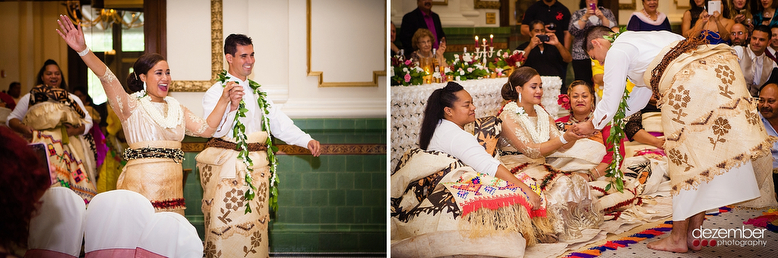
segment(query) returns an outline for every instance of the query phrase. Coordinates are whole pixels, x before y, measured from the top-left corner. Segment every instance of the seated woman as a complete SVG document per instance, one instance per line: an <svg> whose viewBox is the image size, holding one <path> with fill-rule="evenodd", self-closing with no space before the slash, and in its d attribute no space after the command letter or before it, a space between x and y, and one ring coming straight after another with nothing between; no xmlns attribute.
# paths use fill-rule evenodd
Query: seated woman
<svg viewBox="0 0 778 258"><path fill-rule="evenodd" d="M644 127L644 117L651 114L658 115L660 111L656 106L657 99L653 96L647 105L637 113L629 117L629 119L625 125L624 131L627 137L630 141L652 146L658 149L662 149L665 141L660 124L656 123L657 125L652 127L651 132ZM628 153L631 157L634 153Z"/></svg>
<svg viewBox="0 0 778 258"><path fill-rule="evenodd" d="M555 158L548 160L549 164L558 169L566 171L575 171L579 172L581 176L592 182L605 175L605 171L613 159L612 151L605 151L613 145L605 143L610 134L610 124L594 135L588 138L578 140L572 148L564 152L556 152ZM573 124L590 119L595 108L594 97L595 93L593 88L583 80L578 80L571 83L568 93L569 97L567 107L571 114L560 118L556 120L559 131L568 131ZM618 149L623 155L624 151L623 146Z"/></svg>
<svg viewBox="0 0 778 258"><path fill-rule="evenodd" d="M730 17L729 6L727 3L722 4L722 13L716 11L711 14L703 8L708 5L708 0L689 0L692 7L683 14L682 23L682 35L687 38L699 36L705 36L710 44L728 43L730 35L729 31L734 23L734 21L726 17ZM722 1L720 0L712 0L715 1Z"/></svg>
<svg viewBox="0 0 778 258"><path fill-rule="evenodd" d="M489 155L473 136L463 130L464 125L475 121L475 110L471 95L455 82L449 82L446 87L435 90L428 100L420 132L419 149L413 149L405 153L392 175L392 241L450 229L458 232L469 231L471 237L492 237L504 234L490 234L496 230L509 233L520 233L530 246L539 241L544 242L556 241L551 234L551 228L546 218L542 198L528 186L512 175L500 162ZM491 254L499 257L506 254Z"/></svg>
<svg viewBox="0 0 778 258"><path fill-rule="evenodd" d="M554 231L561 239L574 239L581 236L581 230L588 228L597 228L603 217L595 207L586 179L577 174L559 171L546 162L546 157L557 151L563 151L572 147L581 137L570 130L564 133L558 131L552 118L540 105L543 92L541 78L533 68L521 67L513 72L502 89L502 97L508 101L499 116L502 121L502 132L498 146L503 164L518 178L538 192L546 200L549 219L554 227Z"/></svg>
<svg viewBox="0 0 778 258"><path fill-rule="evenodd" d="M441 42L436 52L432 49L434 37L431 32L427 29L422 29L417 30L414 34L412 40L413 44L413 48L416 49L411 55L413 62L423 67L425 60L433 61L433 60L437 62L437 66L446 65L446 60L444 56L446 49L446 42L444 41ZM431 74L434 71L430 71Z"/></svg>

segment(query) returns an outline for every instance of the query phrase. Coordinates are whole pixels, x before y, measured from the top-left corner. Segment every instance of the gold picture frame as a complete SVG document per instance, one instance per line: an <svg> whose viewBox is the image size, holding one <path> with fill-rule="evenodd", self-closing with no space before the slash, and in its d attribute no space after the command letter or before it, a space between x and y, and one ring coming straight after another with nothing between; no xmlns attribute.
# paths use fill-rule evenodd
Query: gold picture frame
<svg viewBox="0 0 778 258"><path fill-rule="evenodd" d="M619 0L619 10L636 10L636 0Z"/></svg>

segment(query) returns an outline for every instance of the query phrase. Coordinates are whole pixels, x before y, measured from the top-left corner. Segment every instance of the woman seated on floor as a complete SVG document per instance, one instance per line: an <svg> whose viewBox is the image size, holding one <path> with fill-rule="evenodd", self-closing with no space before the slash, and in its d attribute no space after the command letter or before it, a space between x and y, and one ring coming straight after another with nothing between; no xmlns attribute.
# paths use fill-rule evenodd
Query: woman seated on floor
<svg viewBox="0 0 778 258"><path fill-rule="evenodd" d="M401 159L392 175L392 240L405 239L433 232L456 231L472 237L494 237L507 235L491 233L496 231L521 234L529 246L539 242L556 242L546 216L542 198L531 188L515 177L480 145L474 136L463 130L464 125L475 121L475 109L471 95L460 85L450 81L447 86L434 91L428 100L420 132L420 149L409 150ZM502 257L506 254L495 254Z"/></svg>
<svg viewBox="0 0 778 258"><path fill-rule="evenodd" d="M600 131L588 138L578 140L572 148L564 152L556 152L553 158L549 157L548 161L550 165L558 169L566 171L577 171L583 177L589 181L593 181L605 175L605 171L613 159L613 152L607 150L611 148L612 144L605 144L605 140L610 136L610 125L606 125L600 133ZM592 86L584 81L580 80L573 81L568 89L569 96L564 96L560 95L560 101L564 107L570 112L570 115L562 117L556 120L558 129L563 132L568 131L573 124L591 119L595 106L595 92ZM624 155L623 147L618 150Z"/></svg>
<svg viewBox="0 0 778 258"><path fill-rule="evenodd" d="M538 192L547 202L547 208L554 231L561 239L575 239L581 237L581 230L588 228L597 228L602 221L602 216L594 206L594 199L590 192L587 180L576 173L564 172L557 169L547 163L546 157L558 151L564 151L572 147L581 137L570 130L562 134L556 127L553 118L540 106L543 93L541 79L536 70L528 67L521 67L512 73L508 81L502 88L502 97L509 101L504 107L499 116L502 121L502 131L498 145L502 163L518 178Z"/></svg>

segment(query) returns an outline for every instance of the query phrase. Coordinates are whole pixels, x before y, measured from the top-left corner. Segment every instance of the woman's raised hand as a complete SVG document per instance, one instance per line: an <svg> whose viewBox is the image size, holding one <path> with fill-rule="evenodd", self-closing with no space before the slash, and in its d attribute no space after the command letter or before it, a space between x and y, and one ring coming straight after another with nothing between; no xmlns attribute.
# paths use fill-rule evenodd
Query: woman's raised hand
<svg viewBox="0 0 778 258"><path fill-rule="evenodd" d="M221 98L226 100L230 102L229 107L229 112L236 110L239 106L240 101L241 101L244 94L244 88L234 81L226 82Z"/></svg>
<svg viewBox="0 0 778 258"><path fill-rule="evenodd" d="M78 52L85 50L87 48L83 32L81 26L75 26L67 16L61 15L57 21L60 27L57 32L65 41L69 47Z"/></svg>

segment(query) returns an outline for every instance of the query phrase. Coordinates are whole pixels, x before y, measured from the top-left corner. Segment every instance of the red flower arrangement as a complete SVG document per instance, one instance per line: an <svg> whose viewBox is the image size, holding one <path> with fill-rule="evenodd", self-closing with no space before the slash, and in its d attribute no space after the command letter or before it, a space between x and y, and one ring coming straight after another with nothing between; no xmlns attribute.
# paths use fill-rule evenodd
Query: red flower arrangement
<svg viewBox="0 0 778 258"><path fill-rule="evenodd" d="M558 95L558 104L567 110L570 110L571 105L570 104L570 100L568 95L566 94L562 94Z"/></svg>

